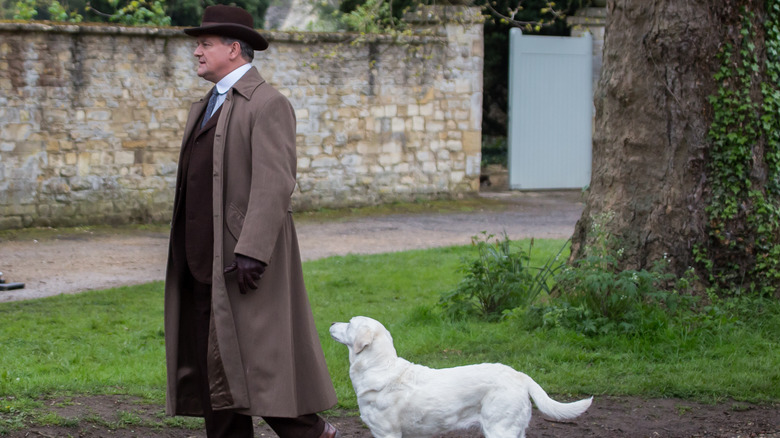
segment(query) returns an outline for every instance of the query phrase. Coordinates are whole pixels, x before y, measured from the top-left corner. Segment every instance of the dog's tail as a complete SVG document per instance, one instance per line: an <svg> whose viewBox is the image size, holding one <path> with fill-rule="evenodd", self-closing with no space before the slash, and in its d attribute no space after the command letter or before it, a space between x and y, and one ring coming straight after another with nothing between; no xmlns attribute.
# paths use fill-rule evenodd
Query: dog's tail
<svg viewBox="0 0 780 438"><path fill-rule="evenodd" d="M542 387L532 379L526 375L528 386L528 390L529 394L535 403L538 409L544 414L556 420L565 420L572 419L580 415L589 408L592 402L592 397L569 403L564 403L558 402L549 397Z"/></svg>

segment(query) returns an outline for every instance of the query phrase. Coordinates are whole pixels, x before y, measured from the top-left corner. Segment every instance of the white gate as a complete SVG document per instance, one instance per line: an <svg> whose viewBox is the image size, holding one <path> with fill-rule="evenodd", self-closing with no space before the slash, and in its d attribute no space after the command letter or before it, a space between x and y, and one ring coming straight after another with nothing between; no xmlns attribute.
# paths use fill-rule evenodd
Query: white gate
<svg viewBox="0 0 780 438"><path fill-rule="evenodd" d="M509 185L510 189L548 189L581 188L589 185L591 174L591 146L593 115L592 74L592 38L589 33L582 37L524 36L520 30L514 27L510 32L510 43L508 157Z"/></svg>

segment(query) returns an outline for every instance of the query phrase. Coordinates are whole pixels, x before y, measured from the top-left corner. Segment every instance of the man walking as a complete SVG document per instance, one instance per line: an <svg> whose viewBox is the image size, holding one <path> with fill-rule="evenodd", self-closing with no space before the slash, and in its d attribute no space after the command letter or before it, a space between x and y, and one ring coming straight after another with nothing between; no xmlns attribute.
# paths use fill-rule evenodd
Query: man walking
<svg viewBox="0 0 780 438"><path fill-rule="evenodd" d="M295 116L289 101L265 81L251 64L255 50L265 50L269 45L263 36L254 30L252 16L242 8L219 5L205 8L201 27L186 29L185 33L196 38L197 75L215 84L209 95L192 105L185 129L178 171L165 289L165 332L167 364L167 413L173 415L204 416L208 438L240 438L253 436L252 416L261 416L281 438L335 438L339 432L315 413L334 406L336 398L321 348L304 285L299 250L290 205L296 177Z"/></svg>

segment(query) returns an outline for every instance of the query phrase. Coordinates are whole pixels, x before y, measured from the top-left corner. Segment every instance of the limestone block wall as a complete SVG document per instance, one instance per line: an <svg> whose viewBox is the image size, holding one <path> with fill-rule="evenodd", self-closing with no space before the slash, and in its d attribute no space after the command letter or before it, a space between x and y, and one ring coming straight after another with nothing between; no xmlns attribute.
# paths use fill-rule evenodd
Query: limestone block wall
<svg viewBox="0 0 780 438"><path fill-rule="evenodd" d="M205 94L213 85L195 75L194 41L178 29L6 22L0 24L0 229L24 227L162 221L170 219L181 136L190 104ZM418 15L414 35L395 39L388 36L360 37L352 34L266 33L271 47L257 54L254 63L265 78L291 100L298 120L298 185L293 200L296 209L348 206L477 192L479 185L483 48L482 26L478 10L462 7L433 7Z"/></svg>

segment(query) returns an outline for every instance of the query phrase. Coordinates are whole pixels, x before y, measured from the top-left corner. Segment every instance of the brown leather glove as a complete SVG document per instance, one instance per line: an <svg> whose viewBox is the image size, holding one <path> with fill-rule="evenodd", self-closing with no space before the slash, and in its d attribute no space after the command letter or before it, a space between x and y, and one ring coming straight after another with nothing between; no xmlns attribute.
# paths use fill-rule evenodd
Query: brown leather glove
<svg viewBox="0 0 780 438"><path fill-rule="evenodd" d="M256 290L258 286L257 283L263 275L267 265L263 262L247 256L236 254L235 261L224 269L224 274L228 274L233 272L237 272L237 277L240 293L245 294L250 290Z"/></svg>

